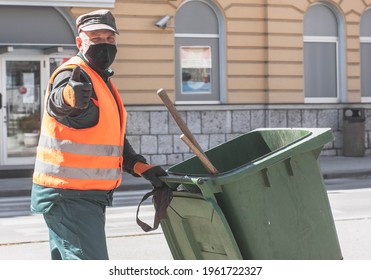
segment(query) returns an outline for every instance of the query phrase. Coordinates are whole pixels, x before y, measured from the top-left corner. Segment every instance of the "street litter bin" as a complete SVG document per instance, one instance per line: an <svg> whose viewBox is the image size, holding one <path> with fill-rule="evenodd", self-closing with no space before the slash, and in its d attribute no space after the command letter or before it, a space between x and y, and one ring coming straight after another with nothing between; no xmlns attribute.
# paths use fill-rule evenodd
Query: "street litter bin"
<svg viewBox="0 0 371 280"><path fill-rule="evenodd" d="M353 157L361 157L365 155L365 117L363 108L348 108L343 111L344 118L343 121L343 155Z"/></svg>
<svg viewBox="0 0 371 280"><path fill-rule="evenodd" d="M198 158L194 157L168 168L169 175L162 179L170 186L179 185L167 210L167 219L161 221L161 226L174 259L329 259L342 259L339 243L333 218L318 161L318 157L324 145L334 139L330 129L322 128L310 128L306 129L258 129L245 134L205 152L211 161L220 172L216 175L209 175Z"/></svg>

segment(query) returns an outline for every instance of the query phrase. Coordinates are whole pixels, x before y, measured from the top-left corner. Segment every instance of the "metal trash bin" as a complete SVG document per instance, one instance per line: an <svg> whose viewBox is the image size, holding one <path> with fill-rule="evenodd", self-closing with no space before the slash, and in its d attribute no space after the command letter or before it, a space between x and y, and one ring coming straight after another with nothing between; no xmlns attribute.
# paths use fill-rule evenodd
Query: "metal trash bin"
<svg viewBox="0 0 371 280"><path fill-rule="evenodd" d="M343 118L343 155L351 157L363 157L365 154L365 116L363 108L348 108L343 111L344 120Z"/></svg>
<svg viewBox="0 0 371 280"><path fill-rule="evenodd" d="M173 166L168 169L169 176L162 178L169 185L180 184L167 211L168 217L161 222L162 229L174 259L342 259L340 247L333 218L318 161L318 157L324 145L334 139L330 129L309 128L307 129L258 129L243 135L207 151L206 154L219 171L219 175L209 176L197 157L191 158Z"/></svg>

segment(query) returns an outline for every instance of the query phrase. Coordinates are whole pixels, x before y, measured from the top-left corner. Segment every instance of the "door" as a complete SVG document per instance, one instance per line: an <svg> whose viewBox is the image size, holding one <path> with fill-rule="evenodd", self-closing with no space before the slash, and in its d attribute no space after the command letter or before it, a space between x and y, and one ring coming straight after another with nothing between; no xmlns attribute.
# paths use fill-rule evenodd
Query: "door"
<svg viewBox="0 0 371 280"><path fill-rule="evenodd" d="M2 62L1 72L1 92L2 96L1 122L0 126L1 130L1 165L25 165L34 163L36 152L36 148L40 132L41 104L42 95L41 94L44 90L41 85L45 85L45 81L42 77L42 66L46 63L41 59L32 59L4 58Z"/></svg>

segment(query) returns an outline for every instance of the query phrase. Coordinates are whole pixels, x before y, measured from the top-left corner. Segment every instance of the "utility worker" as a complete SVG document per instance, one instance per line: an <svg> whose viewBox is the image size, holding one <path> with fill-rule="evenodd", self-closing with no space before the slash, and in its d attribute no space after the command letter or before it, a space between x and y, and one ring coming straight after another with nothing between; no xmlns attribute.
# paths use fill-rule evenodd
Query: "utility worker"
<svg viewBox="0 0 371 280"><path fill-rule="evenodd" d="M105 231L105 209L112 204L113 191L119 186L123 170L135 176L141 176L148 180L155 188L164 186L158 177L168 175L160 166L147 164L145 158L135 152L125 136L127 114L116 89L110 78L114 73L109 67L113 63L116 53L116 35L118 35L114 17L109 10L98 10L78 17L76 21L78 35L76 43L79 53L62 65L51 75L45 100L45 107L34 171L31 201L31 210L36 213L42 213L49 229L51 259L108 259Z"/></svg>

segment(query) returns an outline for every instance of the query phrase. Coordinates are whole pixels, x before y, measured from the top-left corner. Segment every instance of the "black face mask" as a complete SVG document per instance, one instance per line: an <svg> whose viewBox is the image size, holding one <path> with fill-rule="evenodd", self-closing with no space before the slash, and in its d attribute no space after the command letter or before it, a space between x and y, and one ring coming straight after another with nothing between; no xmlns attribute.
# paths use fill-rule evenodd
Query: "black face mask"
<svg viewBox="0 0 371 280"><path fill-rule="evenodd" d="M91 45L90 45L88 49L84 55L94 69L102 71L106 70L113 62L115 58L117 51L116 45L104 43L101 44Z"/></svg>

